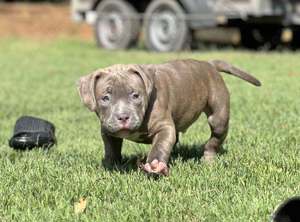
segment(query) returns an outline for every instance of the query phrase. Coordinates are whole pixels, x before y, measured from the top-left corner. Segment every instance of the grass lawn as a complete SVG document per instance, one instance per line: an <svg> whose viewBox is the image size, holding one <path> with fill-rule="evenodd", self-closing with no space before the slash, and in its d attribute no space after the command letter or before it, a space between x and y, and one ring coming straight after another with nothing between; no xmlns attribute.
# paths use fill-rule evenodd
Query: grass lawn
<svg viewBox="0 0 300 222"><path fill-rule="evenodd" d="M94 47L94 44L72 40L61 40L39 43L27 40L5 39L0 41L0 90L0 221L170 221L269 221L270 215L278 204L286 198L300 194L300 129L299 125L300 107L300 54L288 52L261 53L228 50L196 52L192 53L153 54L142 51L116 52L102 51ZM209 129L203 115L180 139L182 145L174 150L171 161L171 176L156 181L149 179L136 169L134 163L136 158L147 154L150 147L133 143L125 142L123 152L127 160L124 164L124 171L107 171L102 167L103 145L99 133L99 124L95 114L89 112L80 102L75 85L77 78L97 68L117 63L160 63L171 59L188 57L203 60L218 58L226 60L252 73L264 83L260 89L236 78L223 74L231 94L231 114L230 131L224 146L225 152L210 166L201 163L201 145L209 138ZM14 124L17 118L24 114L36 116L50 120L56 125L58 144L49 151L37 150L26 152L17 152L8 147L8 140L11 136ZM74 204L82 197L87 199L87 210L79 215L74 215Z"/></svg>

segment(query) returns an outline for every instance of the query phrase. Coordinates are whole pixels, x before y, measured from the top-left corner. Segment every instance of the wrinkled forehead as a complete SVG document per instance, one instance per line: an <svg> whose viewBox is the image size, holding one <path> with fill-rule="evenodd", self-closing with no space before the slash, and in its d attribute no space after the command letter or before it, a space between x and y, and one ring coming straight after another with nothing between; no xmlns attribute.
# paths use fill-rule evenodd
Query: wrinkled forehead
<svg viewBox="0 0 300 222"><path fill-rule="evenodd" d="M96 94L101 94L109 92L113 94L120 94L127 93L134 90L143 91L145 90L143 82L140 76L137 74L131 71L117 71L115 72L109 73L98 80L96 84Z"/></svg>

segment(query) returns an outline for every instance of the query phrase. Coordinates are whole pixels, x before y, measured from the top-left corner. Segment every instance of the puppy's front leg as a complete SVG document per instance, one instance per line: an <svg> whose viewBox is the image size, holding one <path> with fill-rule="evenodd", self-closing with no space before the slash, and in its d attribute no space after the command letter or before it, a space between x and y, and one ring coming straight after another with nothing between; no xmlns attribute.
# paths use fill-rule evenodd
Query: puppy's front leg
<svg viewBox="0 0 300 222"><path fill-rule="evenodd" d="M113 137L102 131L101 134L104 143L105 153L103 163L105 167L110 167L121 162L122 158L121 153L121 151L123 140L124 139L120 138Z"/></svg>
<svg viewBox="0 0 300 222"><path fill-rule="evenodd" d="M173 125L169 126L170 125L166 126L165 126L159 130L157 134L154 136L152 144L152 148L147 158L146 164L141 166L141 167L145 172L150 173L167 176L169 172L168 166L167 165L170 155L172 149L175 144L176 140L176 131L174 126Z"/></svg>

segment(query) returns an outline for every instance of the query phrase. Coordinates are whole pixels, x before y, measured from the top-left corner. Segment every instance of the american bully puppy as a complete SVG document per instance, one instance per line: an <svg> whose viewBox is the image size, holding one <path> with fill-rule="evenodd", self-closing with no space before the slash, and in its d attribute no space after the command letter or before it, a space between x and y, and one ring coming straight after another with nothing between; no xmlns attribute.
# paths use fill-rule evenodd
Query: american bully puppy
<svg viewBox="0 0 300 222"><path fill-rule="evenodd" d="M249 74L223 61L216 60L208 62L198 61L190 59L171 61L165 64L151 65L115 65L102 69L97 70L90 74L80 78L78 88L82 102L88 107L90 111L95 112L101 121L101 133L105 148L105 154L104 161L109 164L114 164L121 161L121 151L123 138L140 143L153 144L146 161L141 167L145 172L168 176L168 162L171 151L178 139L179 132L185 132L192 123L197 120L202 112L206 114L211 131L211 135L204 147L204 161L211 161L216 155L228 132L230 101L229 92L219 72L224 72L238 77L256 86L262 85L258 80Z"/></svg>

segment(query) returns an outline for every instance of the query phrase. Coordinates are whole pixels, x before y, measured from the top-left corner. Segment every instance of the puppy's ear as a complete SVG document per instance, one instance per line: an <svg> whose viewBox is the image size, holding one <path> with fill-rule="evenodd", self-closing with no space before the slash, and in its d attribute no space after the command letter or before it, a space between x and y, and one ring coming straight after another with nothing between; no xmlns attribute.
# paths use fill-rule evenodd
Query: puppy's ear
<svg viewBox="0 0 300 222"><path fill-rule="evenodd" d="M96 111L97 103L96 105L95 90L95 86L97 81L103 73L99 70L96 71L80 78L77 83L77 87L81 100L84 105L88 107L89 110L93 112Z"/></svg>
<svg viewBox="0 0 300 222"><path fill-rule="evenodd" d="M154 70L152 68L143 66L144 65L132 65L130 68L130 70L134 72L140 76L143 81L143 82L145 86L146 92L148 96L148 98L150 98L154 85L153 78L154 74Z"/></svg>

